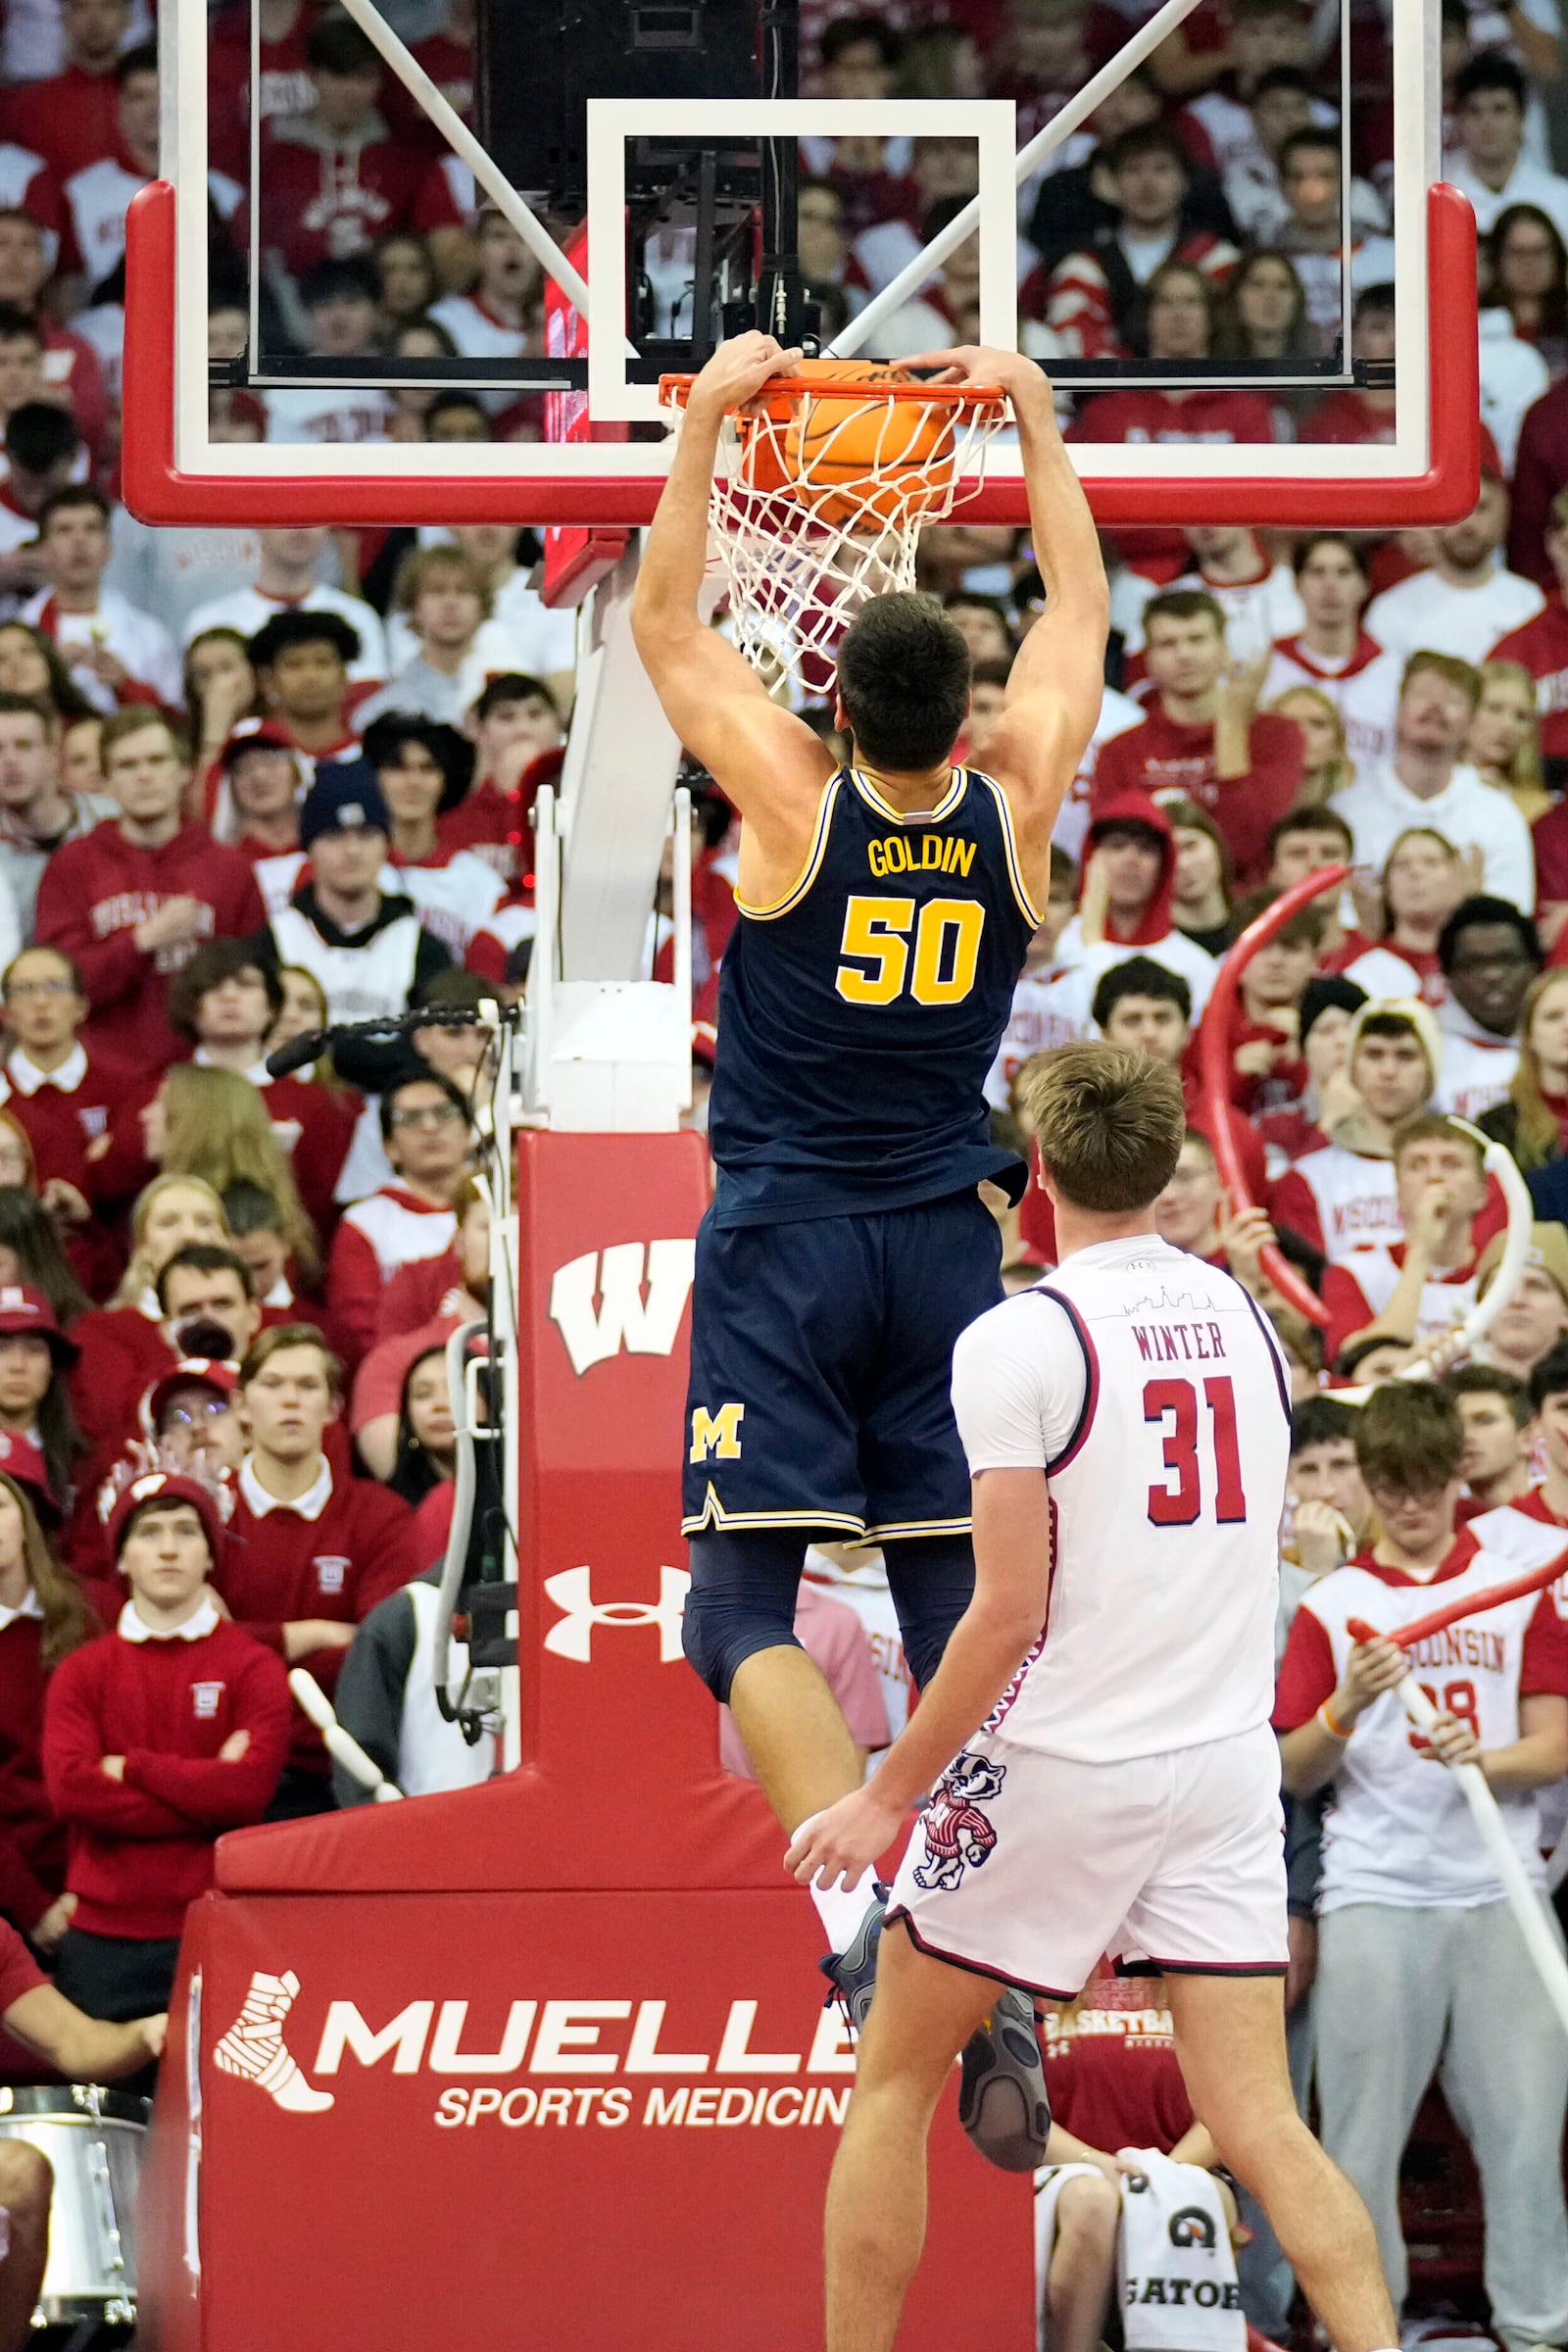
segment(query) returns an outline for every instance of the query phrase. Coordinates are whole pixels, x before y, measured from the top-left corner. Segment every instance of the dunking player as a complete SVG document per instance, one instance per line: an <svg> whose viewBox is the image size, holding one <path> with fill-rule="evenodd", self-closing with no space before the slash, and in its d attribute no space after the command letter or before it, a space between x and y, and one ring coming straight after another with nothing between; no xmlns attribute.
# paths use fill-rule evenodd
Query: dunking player
<svg viewBox="0 0 1568 2352"><path fill-rule="evenodd" d="M804 1828L787 1858L799 1876L858 1879L893 1842L907 1803L937 1784L894 1885L855 2088L827 2201L828 2352L888 2352L925 2230L925 2136L947 2071L1004 1984L1071 1999L1104 1950L1164 1973L1186 2088L1227 2166L1253 2190L1338 2352L1372 2352L1399 2341L1366 2210L1298 2117L1286 2066L1283 1996L1288 1936L1278 1756L1271 1730L1277 1533L1289 1451L1289 1386L1271 1334L1240 1284L1157 1239L1152 1206L1177 1163L1186 1122L1180 1080L1165 1065L1109 1045L1082 1045L1051 1055L1027 1086L1045 1185L1054 1207L1060 1261L1054 1276L981 1317L956 1346L953 1396L973 1478L976 1593L918 1707L872 1782Z"/></svg>
<svg viewBox="0 0 1568 2352"><path fill-rule="evenodd" d="M949 1397L952 1348L961 1329L1001 1298L999 1230L976 1190L982 1179L1020 1180L1018 1162L990 1144L983 1086L1048 890L1051 830L1100 710L1108 598L1095 529L1058 433L1047 378L1015 353L969 348L911 363L1006 391L1018 429L1046 611L1015 661L984 776L951 762L968 707L969 662L963 638L928 599L896 593L871 600L849 626L837 658L838 721L854 736L855 762L843 768L804 721L771 701L746 660L699 618L711 479L723 417L798 356L756 332L725 343L698 377L641 566L632 615L638 649L675 730L742 813L737 924L723 963L710 1135L717 1170L715 1199L698 1239L685 1481L692 1582L685 1614L686 1652L715 1696L728 1700L779 1821L789 1833L858 1785L858 1755L827 1685L792 1631L805 1546L813 1536L882 1543L912 1676L925 1686L973 1592L968 1478ZM1040 2158L1045 2097L1028 2003L1015 1995L967 2056L961 2111L977 2145L1016 2170ZM881 1913L862 1893L817 1891L836 1980L858 2023L870 1996Z"/></svg>

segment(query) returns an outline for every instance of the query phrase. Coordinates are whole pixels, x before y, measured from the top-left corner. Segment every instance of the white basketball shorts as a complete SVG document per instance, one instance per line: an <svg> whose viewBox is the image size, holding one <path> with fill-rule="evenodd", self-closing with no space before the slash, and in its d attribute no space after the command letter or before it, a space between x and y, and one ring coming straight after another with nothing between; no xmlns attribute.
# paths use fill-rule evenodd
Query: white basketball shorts
<svg viewBox="0 0 1568 2352"><path fill-rule="evenodd" d="M993 1733L978 1736L942 1777L915 1828L892 1890L887 1917L906 1920L917 1947L935 1957L1057 2000L1074 1998L1104 1954L1181 1974L1284 1974L1288 1958L1286 1884L1278 1746L1267 1725L1211 1743L1107 1764L1074 1762L1019 1746Z"/></svg>

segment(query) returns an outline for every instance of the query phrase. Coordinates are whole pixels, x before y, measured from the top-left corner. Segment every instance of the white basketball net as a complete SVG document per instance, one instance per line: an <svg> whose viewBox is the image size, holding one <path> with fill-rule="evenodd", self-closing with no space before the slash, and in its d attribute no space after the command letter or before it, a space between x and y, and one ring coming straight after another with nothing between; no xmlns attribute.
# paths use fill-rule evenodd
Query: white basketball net
<svg viewBox="0 0 1568 2352"><path fill-rule="evenodd" d="M957 498L977 489L987 443L1006 416L999 405L889 396L869 386L850 400L842 384L821 395L804 391L790 405L790 413L727 420L710 502L710 565L716 554L729 587L729 631L776 699L796 703L821 699L830 684L836 647L854 614L874 595L914 588L918 537L924 525L948 518ZM924 452L921 464L909 464L911 447ZM809 439L809 457L800 458L803 438ZM865 411L881 412L872 425Z"/></svg>

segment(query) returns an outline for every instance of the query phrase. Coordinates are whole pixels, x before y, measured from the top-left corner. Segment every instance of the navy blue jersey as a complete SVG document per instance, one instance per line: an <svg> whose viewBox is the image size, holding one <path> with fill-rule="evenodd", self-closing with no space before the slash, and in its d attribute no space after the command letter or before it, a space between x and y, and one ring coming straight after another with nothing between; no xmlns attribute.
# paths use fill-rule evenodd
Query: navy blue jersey
<svg viewBox="0 0 1568 2352"><path fill-rule="evenodd" d="M1013 992L1037 916L1022 880L1008 807L998 783L959 767L935 810L901 815L859 769L838 769L825 786L808 857L796 884L771 906L738 901L739 918L723 960L709 1133L719 1175L713 1209L721 1227L913 1206L970 1187L984 1177L1016 1179L1020 1163L991 1144L983 1086L1010 1014Z"/></svg>

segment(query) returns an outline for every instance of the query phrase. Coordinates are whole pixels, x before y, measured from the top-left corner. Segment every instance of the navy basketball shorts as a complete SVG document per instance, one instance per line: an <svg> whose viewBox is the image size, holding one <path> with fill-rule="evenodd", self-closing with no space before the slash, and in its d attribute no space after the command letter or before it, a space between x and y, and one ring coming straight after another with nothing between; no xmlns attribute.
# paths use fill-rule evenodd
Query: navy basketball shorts
<svg viewBox="0 0 1568 2352"><path fill-rule="evenodd" d="M697 1239L683 1480L683 1533L795 1528L829 1541L883 1540L962 1532L970 1527L970 1478L951 1406L952 1355L958 1334L1002 1298L1000 1230L976 1192L970 1191L917 1206L720 1230L710 1210Z"/></svg>

